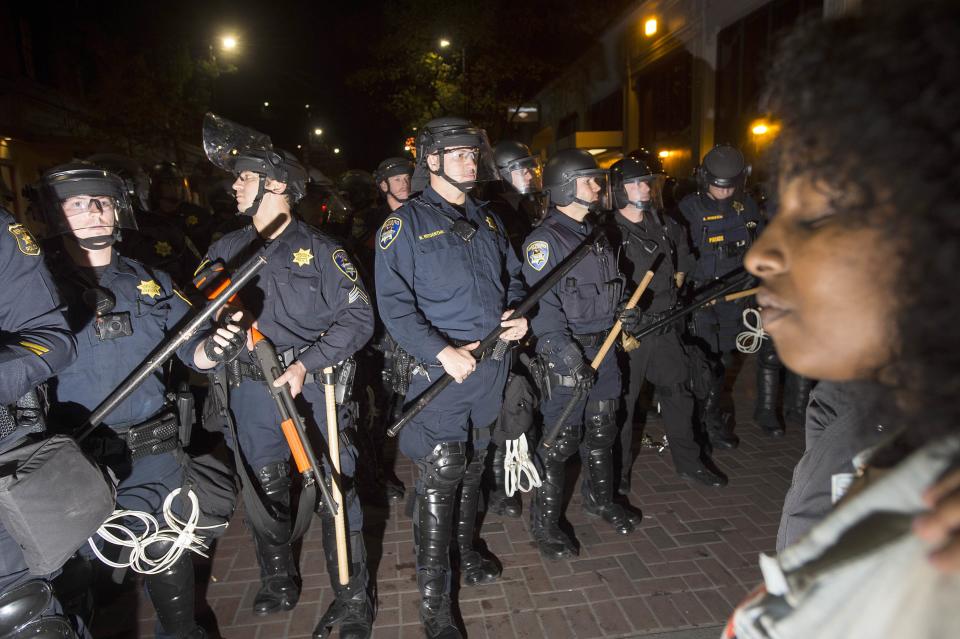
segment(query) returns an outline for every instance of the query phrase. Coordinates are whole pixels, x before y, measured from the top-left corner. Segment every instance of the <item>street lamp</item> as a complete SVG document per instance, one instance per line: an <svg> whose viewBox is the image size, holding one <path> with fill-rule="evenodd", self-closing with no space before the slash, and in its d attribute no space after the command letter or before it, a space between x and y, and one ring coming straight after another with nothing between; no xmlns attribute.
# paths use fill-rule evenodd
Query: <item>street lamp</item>
<svg viewBox="0 0 960 639"><path fill-rule="evenodd" d="M225 51L232 51L236 49L238 45L238 40L236 36L228 34L221 37L221 48Z"/></svg>
<svg viewBox="0 0 960 639"><path fill-rule="evenodd" d="M335 147L333 150L334 155L335 154L339 154L340 153L340 149L339 147Z"/></svg>
<svg viewBox="0 0 960 639"><path fill-rule="evenodd" d="M321 128L315 128L313 131L314 135L318 136L318 137L322 135L323 131Z"/></svg>
<svg viewBox="0 0 960 639"><path fill-rule="evenodd" d="M265 108L270 106L270 105L269 101L265 101L264 100L263 105Z"/></svg>
<svg viewBox="0 0 960 639"><path fill-rule="evenodd" d="M648 37L652 37L657 33L658 29L658 22L656 18L650 18L645 21L644 26L644 34Z"/></svg>
<svg viewBox="0 0 960 639"><path fill-rule="evenodd" d="M446 48L450 46L452 42L448 39L446 38L442 38L439 40L439 44L440 48Z"/></svg>
<svg viewBox="0 0 960 639"><path fill-rule="evenodd" d="M310 104L305 104L305 109L309 110L310 108Z"/></svg>

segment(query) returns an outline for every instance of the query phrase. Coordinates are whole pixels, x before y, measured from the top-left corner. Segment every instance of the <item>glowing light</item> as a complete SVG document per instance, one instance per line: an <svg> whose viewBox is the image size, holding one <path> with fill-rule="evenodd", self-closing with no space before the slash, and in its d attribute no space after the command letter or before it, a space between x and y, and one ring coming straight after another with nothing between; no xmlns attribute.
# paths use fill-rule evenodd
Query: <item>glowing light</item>
<svg viewBox="0 0 960 639"><path fill-rule="evenodd" d="M232 35L226 35L221 38L221 43L223 50L227 51L231 51L235 49L238 45L238 41L236 37Z"/></svg>
<svg viewBox="0 0 960 639"><path fill-rule="evenodd" d="M409 152L411 148L409 145L405 145L403 148L403 149L405 152Z"/></svg>
<svg viewBox="0 0 960 639"><path fill-rule="evenodd" d="M310 104L305 104L305 109L310 109Z"/></svg>
<svg viewBox="0 0 960 639"><path fill-rule="evenodd" d="M335 154L339 154L340 152L340 148L337 147L333 149L333 153Z"/></svg>
<svg viewBox="0 0 960 639"><path fill-rule="evenodd" d="M302 145L300 144L298 144L297 147L298 151L300 149L302 149Z"/></svg>
<svg viewBox="0 0 960 639"><path fill-rule="evenodd" d="M264 107L269 107L270 105L269 101L264 101L263 104Z"/></svg>
<svg viewBox="0 0 960 639"><path fill-rule="evenodd" d="M658 153L658 157L662 158L663 159L668 158L671 154L672 153L668 150L662 150Z"/></svg>
<svg viewBox="0 0 960 639"><path fill-rule="evenodd" d="M751 132L755 135L760 136L765 134L769 132L769 127L764 123L757 123L751 128Z"/></svg>
<svg viewBox="0 0 960 639"><path fill-rule="evenodd" d="M594 156L599 155L607 151L607 149L605 148L596 148L592 149L588 149L588 152Z"/></svg>
<svg viewBox="0 0 960 639"><path fill-rule="evenodd" d="M321 128L315 128L313 132L315 134L314 135L318 136L322 135L323 131Z"/></svg>
<svg viewBox="0 0 960 639"><path fill-rule="evenodd" d="M440 48L446 48L450 46L452 42L448 39L446 38L442 38L439 40L439 44Z"/></svg>
<svg viewBox="0 0 960 639"><path fill-rule="evenodd" d="M658 29L658 22L656 18L650 18L645 21L644 26L644 33L648 38L656 34Z"/></svg>

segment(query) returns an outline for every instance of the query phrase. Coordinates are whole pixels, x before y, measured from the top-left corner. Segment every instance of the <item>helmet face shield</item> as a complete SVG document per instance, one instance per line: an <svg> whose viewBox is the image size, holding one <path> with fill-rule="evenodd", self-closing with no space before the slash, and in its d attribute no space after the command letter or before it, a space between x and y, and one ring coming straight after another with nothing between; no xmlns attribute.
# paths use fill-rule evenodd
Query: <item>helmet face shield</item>
<svg viewBox="0 0 960 639"><path fill-rule="evenodd" d="M113 236L123 229L138 229L127 185L119 176L93 166L78 163L54 169L44 175L38 188L39 207L44 218L46 229L42 237L53 237L59 235L70 235L80 238Z"/></svg>
<svg viewBox="0 0 960 639"><path fill-rule="evenodd" d="M574 201L586 207L593 212L611 209L612 203L609 173L603 169L576 170L570 177L571 190L573 193Z"/></svg>
<svg viewBox="0 0 960 639"><path fill-rule="evenodd" d="M238 160L243 157L247 163L256 158L265 158L266 153L273 151L271 139L266 135L248 127L236 123L208 111L204 118L202 133L202 145L207 158L211 163L225 171L235 175L244 170L254 170L253 166L238 165Z"/></svg>
<svg viewBox="0 0 960 639"><path fill-rule="evenodd" d="M747 179L751 172L751 167L747 164L743 155L738 149L729 145L718 145L704 156L703 161L697 171L698 187L701 198L723 202L733 199L742 199L744 194Z"/></svg>
<svg viewBox="0 0 960 639"><path fill-rule="evenodd" d="M543 183L542 178L543 166L539 157L530 156L510 162L507 166L500 169L500 178L520 194L528 194L542 191Z"/></svg>
<svg viewBox="0 0 960 639"><path fill-rule="evenodd" d="M498 180L499 176L493 159L493 152L485 131L464 120L457 118L440 118L426 124L422 129L417 143L417 160L413 176L412 187L413 192L422 191L429 183L429 174L437 174L464 192L476 187L478 183Z"/></svg>
<svg viewBox="0 0 960 639"><path fill-rule="evenodd" d="M622 209L631 204L644 211L652 210L663 211L663 188L665 181L665 175L652 175L623 181L615 195L616 204L618 209Z"/></svg>

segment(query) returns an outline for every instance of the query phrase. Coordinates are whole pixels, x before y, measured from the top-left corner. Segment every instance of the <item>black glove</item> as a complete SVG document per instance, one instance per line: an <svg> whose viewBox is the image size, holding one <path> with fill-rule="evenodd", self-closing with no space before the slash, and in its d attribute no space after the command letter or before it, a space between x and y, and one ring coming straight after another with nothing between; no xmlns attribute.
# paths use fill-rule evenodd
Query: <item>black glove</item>
<svg viewBox="0 0 960 639"><path fill-rule="evenodd" d="M226 315L224 320L220 322L212 335L204 341L204 352L208 359L216 363L233 361L240 353L246 342L246 332L240 325L233 320L231 315Z"/></svg>
<svg viewBox="0 0 960 639"><path fill-rule="evenodd" d="M623 330L629 334L634 335L640 331L642 312L636 307L627 309L623 303L618 309L617 314L617 319L621 322Z"/></svg>
<svg viewBox="0 0 960 639"><path fill-rule="evenodd" d="M596 370L592 368L587 360L582 359L579 363L570 367L571 375L576 382L576 389L583 393L587 393L591 389L595 382L596 378Z"/></svg>

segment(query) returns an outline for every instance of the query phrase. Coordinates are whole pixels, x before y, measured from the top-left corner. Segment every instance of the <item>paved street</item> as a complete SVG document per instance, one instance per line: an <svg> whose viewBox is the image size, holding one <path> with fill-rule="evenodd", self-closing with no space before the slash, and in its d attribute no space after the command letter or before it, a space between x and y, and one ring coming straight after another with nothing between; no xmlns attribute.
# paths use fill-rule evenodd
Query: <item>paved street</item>
<svg viewBox="0 0 960 639"><path fill-rule="evenodd" d="M568 518L582 547L579 557L569 561L544 562L530 539L526 514L519 521L487 516L481 535L505 568L500 583L459 591L460 610L470 639L652 636L673 639L717 637L733 606L760 580L756 555L773 550L782 501L794 466L802 450L802 434L792 425L783 439L765 439L751 421L754 372L749 360L734 387L734 404L741 418L737 431L743 441L738 450L717 453L717 462L732 478L725 490L694 486L676 478L668 455L661 457L653 449L642 449L635 465L631 503L643 512L642 528L627 538L613 533L605 524L584 514L577 490L568 509ZM332 597L323 561L319 524L311 529L299 550L304 589L300 604L293 612L256 619L249 611L258 583L258 570L249 534L238 512L227 534L216 547L205 597L213 611L206 611L204 621L215 621L223 638L308 637ZM410 520L400 506L366 507L366 539L379 585L379 609L374 636L378 638L420 637ZM153 637L153 613L141 589L124 589L101 615L97 636L132 637L134 625L139 625L139 637ZM396 472L409 488L413 482L413 465L401 460ZM657 438L662 432L657 419L651 419L646 431ZM571 465L570 475L577 475L580 467Z"/></svg>

